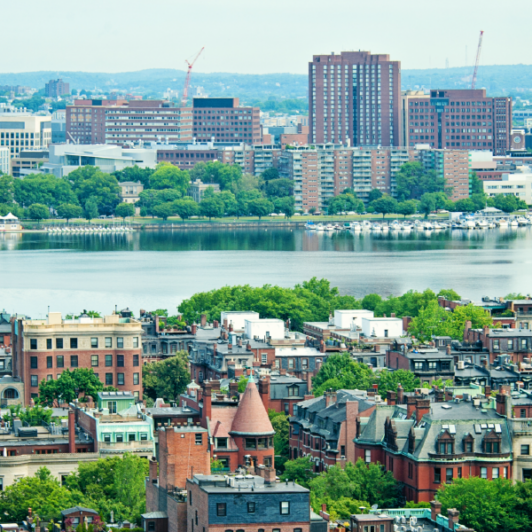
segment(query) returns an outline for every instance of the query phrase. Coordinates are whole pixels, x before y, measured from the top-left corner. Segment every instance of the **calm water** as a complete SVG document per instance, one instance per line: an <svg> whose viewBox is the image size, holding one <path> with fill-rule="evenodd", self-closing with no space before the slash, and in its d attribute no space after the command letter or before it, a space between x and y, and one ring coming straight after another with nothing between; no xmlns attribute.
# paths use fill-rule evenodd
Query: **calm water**
<svg viewBox="0 0 532 532"><path fill-rule="evenodd" d="M532 293L531 271L532 261L532 226L513 230L488 230L376 235L345 232L328 234L296 230L264 228L254 229L141 232L119 235L68 235L26 234L0 235L0 308L43 318L48 309L69 312L90 309L106 312L128 306L138 312L139 308L167 308L173 311L181 300L197 292L234 284L277 284L288 287L314 276L327 278L343 292L359 297L372 292L398 295L409 289L453 288L466 297L478 298L484 295L505 295L510 292Z"/></svg>

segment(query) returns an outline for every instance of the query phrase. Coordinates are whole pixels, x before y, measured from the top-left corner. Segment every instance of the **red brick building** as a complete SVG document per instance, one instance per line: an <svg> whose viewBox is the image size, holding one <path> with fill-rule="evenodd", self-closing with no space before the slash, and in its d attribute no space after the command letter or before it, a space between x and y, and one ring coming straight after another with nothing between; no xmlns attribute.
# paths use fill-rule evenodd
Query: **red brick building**
<svg viewBox="0 0 532 532"><path fill-rule="evenodd" d="M485 89L458 89L456 90L430 90L430 99L413 97L408 99L408 129L410 147L422 143L434 148L444 149L485 150L491 151L496 155L505 155L510 148L510 136L512 124L512 100L508 97L487 97Z"/></svg>
<svg viewBox="0 0 532 532"><path fill-rule="evenodd" d="M399 146L401 130L400 102L401 98L401 77L399 61L391 61L389 55L358 51L327 55L315 55L309 65L309 143L339 143L354 146Z"/></svg>
<svg viewBox="0 0 532 532"><path fill-rule="evenodd" d="M239 98L193 98L193 136L199 141L209 141L234 143L239 142L250 144L262 144L262 138L260 119L260 109L256 107L239 107Z"/></svg>
<svg viewBox="0 0 532 532"><path fill-rule="evenodd" d="M31 398L38 396L39 382L58 378L66 367L71 371L80 368L90 368L94 371L104 385L117 387L119 391L131 391L137 398L142 396L141 347L142 326L140 322L131 318L121 318L116 314L102 318L91 318L84 314L77 319L62 319L61 313L51 312L46 320L27 320L19 317L12 322L13 376L21 378L25 386L25 405L29 404Z"/></svg>

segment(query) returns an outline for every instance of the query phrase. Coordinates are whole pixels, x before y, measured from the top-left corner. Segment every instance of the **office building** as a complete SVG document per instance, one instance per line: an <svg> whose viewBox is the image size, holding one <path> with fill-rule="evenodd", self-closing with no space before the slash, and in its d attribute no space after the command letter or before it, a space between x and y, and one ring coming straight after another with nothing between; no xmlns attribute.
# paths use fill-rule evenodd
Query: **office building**
<svg viewBox="0 0 532 532"><path fill-rule="evenodd" d="M41 166L49 161L49 148L37 150L25 149L19 153L16 157L12 158L10 162L11 174L14 177L20 178L31 173L39 173Z"/></svg>
<svg viewBox="0 0 532 532"><path fill-rule="evenodd" d="M193 98L193 137L201 142L213 140L217 142L244 142L250 144L262 144L262 138L260 122L260 109L256 107L239 107L239 98Z"/></svg>
<svg viewBox="0 0 532 532"><path fill-rule="evenodd" d="M140 363L142 326L140 322L131 318L121 318L117 313L103 318L91 318L84 314L76 319L63 319L60 312L50 312L46 320L36 320L17 318L14 326L13 341L13 376L22 378L25 385L25 405L29 404L30 399L38 396L39 384L42 380L51 380L59 377L65 368L72 370L79 368L92 368L105 386L114 386L120 391L132 391L137 399L142 392L142 376Z"/></svg>
<svg viewBox="0 0 532 532"><path fill-rule="evenodd" d="M0 147L0 175L3 174L9 174L10 172L10 151L8 147Z"/></svg>
<svg viewBox="0 0 532 532"><path fill-rule="evenodd" d="M95 144L104 143L121 145L142 142L181 142L192 141L192 114L190 108L175 107L173 103L160 100L137 100L133 101L117 100L76 100L73 106L67 106L66 113L66 136L68 140L81 144Z"/></svg>
<svg viewBox="0 0 532 532"><path fill-rule="evenodd" d="M488 197L494 198L498 195L511 195L515 196L519 199L524 201L528 204L532 204L532 172L529 166L524 167L519 167L519 170L512 174L503 173L499 179L493 179L483 182L484 190Z"/></svg>
<svg viewBox="0 0 532 532"><path fill-rule="evenodd" d="M411 97L408 101L408 139L410 147L420 143L428 144L432 148L441 149L490 150L496 155L505 155L510 148L510 136L512 124L512 102L510 97L486 97L486 89L431 90L429 100L425 97Z"/></svg>
<svg viewBox="0 0 532 532"><path fill-rule="evenodd" d="M399 146L401 134L400 95L401 86L400 61L391 61L388 55L360 52L343 52L338 55L315 55L309 65L309 139L311 143L339 143L354 146Z"/></svg>
<svg viewBox="0 0 532 532"><path fill-rule="evenodd" d="M64 82L61 78L56 80L51 80L45 84L45 96L51 98L58 98L64 95L70 95L70 87L68 82Z"/></svg>
<svg viewBox="0 0 532 532"><path fill-rule="evenodd" d="M62 109L54 112L52 116L52 122L51 126L52 130L52 144L62 143L66 142L66 110Z"/></svg>
<svg viewBox="0 0 532 532"><path fill-rule="evenodd" d="M422 90L409 90L401 92L401 131L400 146L410 146L410 139L408 126L409 124L408 116L409 102L412 98L423 99L428 99L431 97Z"/></svg>
<svg viewBox="0 0 532 532"><path fill-rule="evenodd" d="M22 150L47 148L51 141L51 118L48 116L34 116L22 112L20 113L10 113L0 114L0 147L8 147L9 149L11 158L18 156Z"/></svg>

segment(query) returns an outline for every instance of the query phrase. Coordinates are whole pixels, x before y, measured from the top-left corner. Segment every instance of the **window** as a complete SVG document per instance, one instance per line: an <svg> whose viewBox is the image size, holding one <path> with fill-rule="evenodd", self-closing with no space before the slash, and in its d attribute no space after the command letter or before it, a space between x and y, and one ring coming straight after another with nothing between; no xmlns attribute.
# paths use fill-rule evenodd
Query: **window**
<svg viewBox="0 0 532 532"><path fill-rule="evenodd" d="M124 367L124 355L117 355L117 367Z"/></svg>
<svg viewBox="0 0 532 532"><path fill-rule="evenodd" d="M137 354L133 355L133 366L139 366L139 356L140 355Z"/></svg>
<svg viewBox="0 0 532 532"><path fill-rule="evenodd" d="M226 503L217 503L216 506L216 515L219 516L226 516Z"/></svg>
<svg viewBox="0 0 532 532"><path fill-rule="evenodd" d="M419 361L420 362L414 362L414 370L418 370L419 371L423 370L423 362Z"/></svg>
<svg viewBox="0 0 532 532"><path fill-rule="evenodd" d="M117 348L123 348L124 346L124 344L123 337L117 337Z"/></svg>
<svg viewBox="0 0 532 532"><path fill-rule="evenodd" d="M37 349L37 339L30 339L30 349L35 350Z"/></svg>
<svg viewBox="0 0 532 532"><path fill-rule="evenodd" d="M57 356L56 357L56 367L59 368L63 368L64 366L64 356L59 355Z"/></svg>
<svg viewBox="0 0 532 532"><path fill-rule="evenodd" d="M128 434L128 440L129 442L133 442L136 441L136 435L134 434Z"/></svg>
<svg viewBox="0 0 532 532"><path fill-rule="evenodd" d="M110 443L111 441L111 434L105 434L103 435L104 439L105 444L106 443Z"/></svg>
<svg viewBox="0 0 532 532"><path fill-rule="evenodd" d="M487 468L485 467L481 467L481 478L485 479L489 478L487 476Z"/></svg>
<svg viewBox="0 0 532 532"><path fill-rule="evenodd" d="M371 463L371 450L365 450L365 462L367 463Z"/></svg>
<svg viewBox="0 0 532 532"><path fill-rule="evenodd" d="M148 524L148 532L155 532L156 526L155 521L149 521Z"/></svg>
<svg viewBox="0 0 532 532"><path fill-rule="evenodd" d="M96 337L92 337L91 340L91 348L98 348L98 338Z"/></svg>
<svg viewBox="0 0 532 532"><path fill-rule="evenodd" d="M31 387L37 387L38 385L38 376L36 375L31 375Z"/></svg>
<svg viewBox="0 0 532 532"><path fill-rule="evenodd" d="M435 468L434 471L434 483L439 484L441 483L441 468Z"/></svg>
<svg viewBox="0 0 532 532"><path fill-rule="evenodd" d="M78 347L78 339L76 338L70 338L70 348L73 349L77 349Z"/></svg>
<svg viewBox="0 0 532 532"><path fill-rule="evenodd" d="M530 445L521 445L521 455L530 455Z"/></svg>
<svg viewBox="0 0 532 532"><path fill-rule="evenodd" d="M105 347L108 348L112 348L112 337L106 337L105 340Z"/></svg>
<svg viewBox="0 0 532 532"><path fill-rule="evenodd" d="M485 442L485 452L488 453L492 453L496 454L500 452L500 443L497 441L487 441L489 442Z"/></svg>
<svg viewBox="0 0 532 532"><path fill-rule="evenodd" d="M526 414L526 409L520 409L520 416L521 418L525 418L527 417Z"/></svg>
<svg viewBox="0 0 532 532"><path fill-rule="evenodd" d="M71 356L71 361L70 363L71 367L76 368L78 367L78 356L74 355Z"/></svg>
<svg viewBox="0 0 532 532"><path fill-rule="evenodd" d="M461 479L462 477L462 469L460 466L457 470L457 477Z"/></svg>
<svg viewBox="0 0 532 532"><path fill-rule="evenodd" d="M344 458L345 458L345 448L346 450L345 446L341 446L341 457Z"/></svg>
<svg viewBox="0 0 532 532"><path fill-rule="evenodd" d="M46 342L46 348L48 349L52 349L52 339L47 339Z"/></svg>
<svg viewBox="0 0 532 532"><path fill-rule="evenodd" d="M31 369L37 369L38 367L38 357L34 356L30 357L30 365Z"/></svg>
<svg viewBox="0 0 532 532"><path fill-rule="evenodd" d="M282 501L280 504L280 514L283 515L289 515L290 513L290 502L286 501Z"/></svg>
<svg viewBox="0 0 532 532"><path fill-rule="evenodd" d="M148 434L146 433L141 433L140 436L140 441L147 441L148 439Z"/></svg>
<svg viewBox="0 0 532 532"><path fill-rule="evenodd" d="M53 360L52 356L47 356L46 360L47 364L46 368L52 368L53 366Z"/></svg>
<svg viewBox="0 0 532 532"><path fill-rule="evenodd" d="M203 435L202 433L199 433L195 434L195 444L198 445L202 445L203 443Z"/></svg>
<svg viewBox="0 0 532 532"><path fill-rule="evenodd" d="M256 449L256 439L254 438L246 438L245 441L245 447L248 449Z"/></svg>
<svg viewBox="0 0 532 532"><path fill-rule="evenodd" d="M124 377L124 373L118 373L117 376L117 385L123 385L125 384Z"/></svg>
<svg viewBox="0 0 532 532"><path fill-rule="evenodd" d="M109 411L110 414L116 414L116 408L117 404L116 401L108 401L107 403L107 407Z"/></svg>
<svg viewBox="0 0 532 532"><path fill-rule="evenodd" d="M108 367L112 367L113 363L112 362L112 355L105 355L105 366Z"/></svg>
<svg viewBox="0 0 532 532"><path fill-rule="evenodd" d="M248 513L255 513L256 509L256 507L255 502L248 502L247 505L247 509Z"/></svg>
<svg viewBox="0 0 532 532"><path fill-rule="evenodd" d="M451 468L447 468L446 471L446 483L452 483L453 477L453 469Z"/></svg>
<svg viewBox="0 0 532 532"><path fill-rule="evenodd" d="M216 441L216 447L220 449L226 449L228 444L228 439L226 438L217 438Z"/></svg>
<svg viewBox="0 0 532 532"><path fill-rule="evenodd" d="M116 436L116 442L122 443L124 441L123 434L121 433L117 433Z"/></svg>
<svg viewBox="0 0 532 532"><path fill-rule="evenodd" d="M494 467L493 469L492 467L492 479L498 479L499 477L499 468Z"/></svg>
<svg viewBox="0 0 532 532"><path fill-rule="evenodd" d="M134 385L138 385L139 383L139 373L134 373L133 376L133 383Z"/></svg>
<svg viewBox="0 0 532 532"><path fill-rule="evenodd" d="M106 373L105 376L105 384L108 385L113 385L113 374L111 373Z"/></svg>
<svg viewBox="0 0 532 532"><path fill-rule="evenodd" d="M261 356L261 363L263 364L267 364L267 355L266 353L262 353Z"/></svg>
<svg viewBox="0 0 532 532"><path fill-rule="evenodd" d="M96 367L100 364L99 363L98 355L91 355L91 365L92 367Z"/></svg>
<svg viewBox="0 0 532 532"><path fill-rule="evenodd" d="M410 463L408 463L408 478L413 478L413 465Z"/></svg>
<svg viewBox="0 0 532 532"><path fill-rule="evenodd" d="M139 346L139 338L137 337L133 337L133 348L138 348Z"/></svg>

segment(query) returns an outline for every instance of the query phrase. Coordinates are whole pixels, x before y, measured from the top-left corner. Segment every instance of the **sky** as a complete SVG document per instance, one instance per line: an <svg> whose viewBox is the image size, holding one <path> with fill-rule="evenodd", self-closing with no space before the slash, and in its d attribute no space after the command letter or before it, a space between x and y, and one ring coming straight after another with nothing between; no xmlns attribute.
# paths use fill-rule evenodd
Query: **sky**
<svg viewBox="0 0 532 532"><path fill-rule="evenodd" d="M3 0L1 9L3 46L0 55L0 72L9 73L51 70L101 72L122 72L153 68L186 68L185 60L193 58L201 48L206 47L193 69L199 72L270 73L287 73L306 74L311 55L360 49L390 55L393 60L401 60L403 69L439 68L465 66L474 64L480 29L485 31L481 64L532 64L532 53L526 26L518 25L517 20L528 20L532 14L532 0L515 0L509 4L496 0L271 0L92 0L85 2L66 0L35 0L15 1Z"/></svg>

